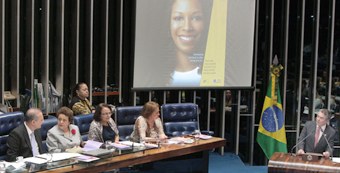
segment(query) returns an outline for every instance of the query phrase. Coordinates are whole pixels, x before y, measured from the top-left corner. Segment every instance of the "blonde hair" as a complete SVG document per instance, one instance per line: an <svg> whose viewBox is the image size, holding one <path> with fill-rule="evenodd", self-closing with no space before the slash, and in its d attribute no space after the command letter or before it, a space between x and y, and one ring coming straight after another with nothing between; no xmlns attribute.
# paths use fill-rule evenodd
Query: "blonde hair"
<svg viewBox="0 0 340 173"><path fill-rule="evenodd" d="M149 118L152 113L158 108L159 108L159 104L153 101L148 101L150 102L145 103L141 112L141 115L145 118Z"/></svg>

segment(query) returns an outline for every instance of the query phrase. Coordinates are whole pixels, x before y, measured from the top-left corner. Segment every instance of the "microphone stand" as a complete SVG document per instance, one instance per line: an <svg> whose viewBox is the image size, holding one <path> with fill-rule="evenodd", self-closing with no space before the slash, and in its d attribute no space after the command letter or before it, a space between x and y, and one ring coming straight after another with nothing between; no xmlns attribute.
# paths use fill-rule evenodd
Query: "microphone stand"
<svg viewBox="0 0 340 173"><path fill-rule="evenodd" d="M327 145L330 150L330 160L332 160L333 156L333 150L330 146L329 142L326 136L328 134L325 134L323 129L320 127L320 129L322 133L322 135L326 141Z"/></svg>
<svg viewBox="0 0 340 173"><path fill-rule="evenodd" d="M310 133L306 136L300 141L295 145L293 146L290 152L291 152L291 156L293 153L293 149L295 149L298 145L304 141L316 131L312 131L314 132Z"/></svg>

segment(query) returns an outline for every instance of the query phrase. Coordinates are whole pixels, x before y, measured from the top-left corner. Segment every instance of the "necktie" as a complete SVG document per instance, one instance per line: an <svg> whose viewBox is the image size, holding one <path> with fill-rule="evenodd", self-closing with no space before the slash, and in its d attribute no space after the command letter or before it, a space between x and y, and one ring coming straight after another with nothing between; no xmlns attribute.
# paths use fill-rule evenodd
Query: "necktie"
<svg viewBox="0 0 340 173"><path fill-rule="evenodd" d="M34 133L31 133L30 138L31 145L32 149L33 156L39 155L38 147L37 144Z"/></svg>
<svg viewBox="0 0 340 173"><path fill-rule="evenodd" d="M314 148L317 144L319 139L320 132L320 128L321 127L317 126L315 134L315 139Z"/></svg>

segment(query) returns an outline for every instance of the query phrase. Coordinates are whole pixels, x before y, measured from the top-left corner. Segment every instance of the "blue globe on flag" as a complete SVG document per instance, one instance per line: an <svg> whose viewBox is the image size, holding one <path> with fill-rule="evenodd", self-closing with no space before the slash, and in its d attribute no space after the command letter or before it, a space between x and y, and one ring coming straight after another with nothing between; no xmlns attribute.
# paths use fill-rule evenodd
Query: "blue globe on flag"
<svg viewBox="0 0 340 173"><path fill-rule="evenodd" d="M263 128L269 132L275 132L281 129L283 125L284 122L282 114L282 110L276 106L274 105L265 109L262 116L262 124Z"/></svg>

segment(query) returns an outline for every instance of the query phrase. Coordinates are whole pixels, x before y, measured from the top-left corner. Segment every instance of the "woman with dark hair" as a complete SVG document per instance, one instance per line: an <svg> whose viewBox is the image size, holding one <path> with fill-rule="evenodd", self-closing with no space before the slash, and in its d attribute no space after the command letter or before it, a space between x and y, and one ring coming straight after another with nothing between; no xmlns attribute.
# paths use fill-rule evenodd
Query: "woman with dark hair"
<svg viewBox="0 0 340 173"><path fill-rule="evenodd" d="M63 151L72 152L78 152L82 151L81 146L83 146L83 144L79 129L76 125L73 125L73 114L72 110L67 107L62 107L57 111L56 115L58 119L58 124L56 125L48 131L47 135L46 144L49 152L65 152Z"/></svg>
<svg viewBox="0 0 340 173"><path fill-rule="evenodd" d="M88 139L91 140L100 142L104 143L106 141L119 142L119 134L117 126L113 119L111 118L112 112L112 110L110 106L102 103L98 105L94 114L94 120L91 122L89 132Z"/></svg>
<svg viewBox="0 0 340 173"><path fill-rule="evenodd" d="M209 25L211 9L211 0L173 0L172 2L170 14L170 33L175 49L175 60L174 68L171 74L171 79L168 85L185 86L200 86L202 66L204 58L205 47L207 40Z"/></svg>
<svg viewBox="0 0 340 173"><path fill-rule="evenodd" d="M87 98L89 96L89 92L87 84L83 82L77 83L73 90L72 94L72 99L70 104L69 107L74 113L74 115L85 114L93 113L94 109L90 102Z"/></svg>
<svg viewBox="0 0 340 173"><path fill-rule="evenodd" d="M131 135L131 140L136 142L152 140L159 139L166 139L167 137L164 132L163 128L162 123L159 117L160 113L159 112L159 104L155 102L151 101L150 101L146 103L145 103L142 110L141 114L142 115L137 118L135 122L134 129Z"/></svg>

